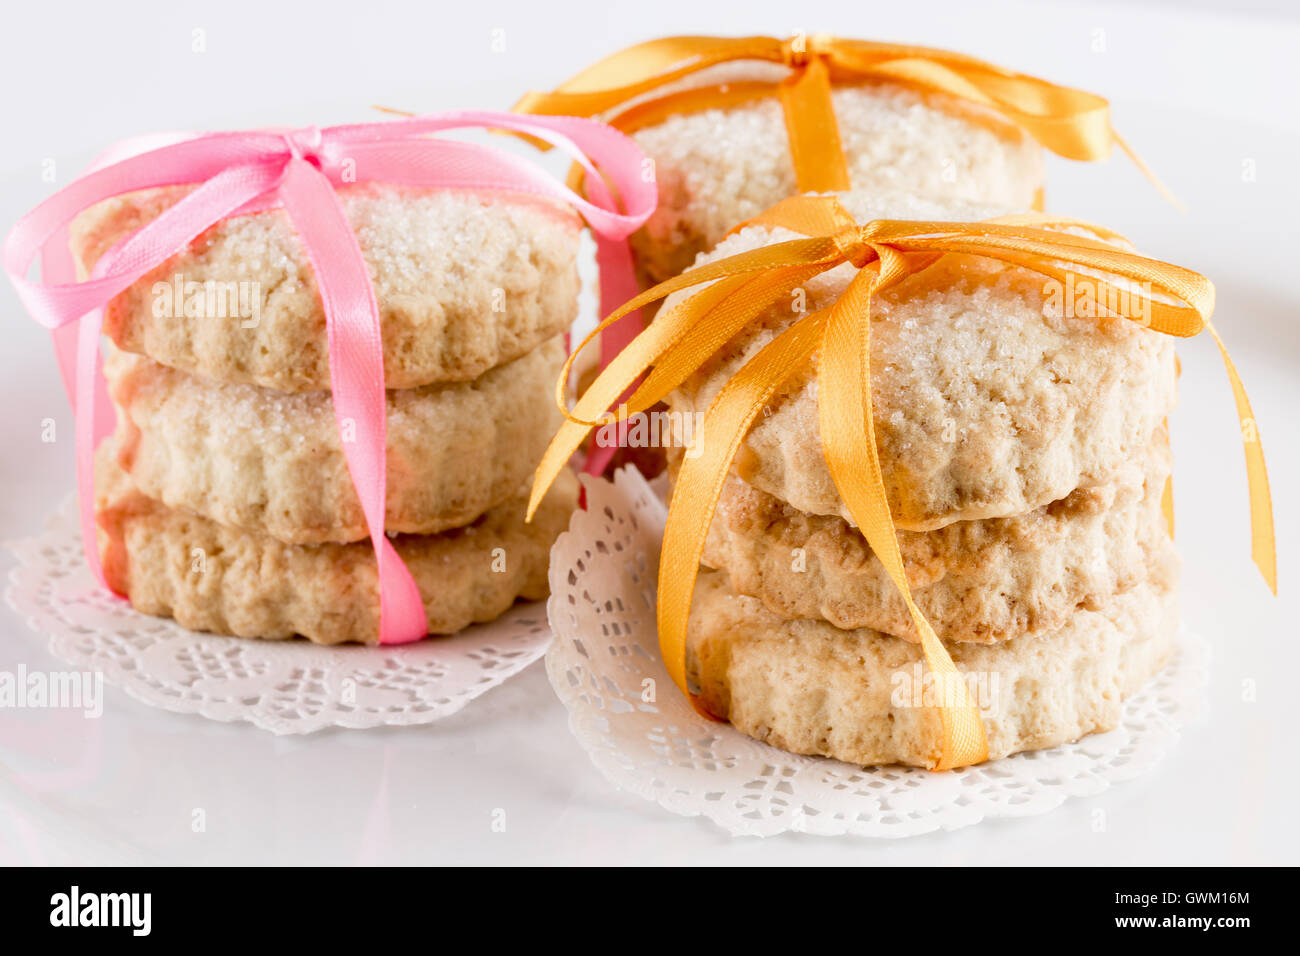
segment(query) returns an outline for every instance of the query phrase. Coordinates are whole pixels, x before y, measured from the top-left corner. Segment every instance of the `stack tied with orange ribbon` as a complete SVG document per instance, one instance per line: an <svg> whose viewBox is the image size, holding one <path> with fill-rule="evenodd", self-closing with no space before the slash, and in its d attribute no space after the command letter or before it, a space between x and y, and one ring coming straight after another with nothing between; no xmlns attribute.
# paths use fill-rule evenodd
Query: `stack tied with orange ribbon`
<svg viewBox="0 0 1300 956"><path fill-rule="evenodd" d="M534 486L533 507L590 428L617 400L620 417L636 416L665 399L683 444L672 456L673 487L659 568L658 617L665 667L700 710L780 748L868 765L895 763L945 769L1066 742L1117 725L1123 704L1172 654L1178 618L1167 415L1175 403L1177 367L1172 338L1210 329L1214 287L1195 272L1141 256L1111 230L1073 220L908 199L880 202L853 194L789 198L737 230L689 271L638 296L604 321L663 298L657 317L584 392L550 447ZM1255 559L1270 587L1276 587L1272 521L1263 457L1244 388L1224 351L1246 442Z"/></svg>
<svg viewBox="0 0 1300 956"><path fill-rule="evenodd" d="M86 559L104 583L146 613L169 615L188 628L270 640L302 635L318 643L402 643L495 619L519 599L546 596L549 549L577 503L577 481L564 474L533 523L525 522L528 482L560 417L545 397L566 356L564 336L578 309L577 256L584 218L595 232L620 241L649 215L655 195L638 177L642 155L623 134L586 119L530 119L502 113L458 112L323 129L213 133L132 144L28 214L5 240L5 267L35 317L54 330L75 405ZM622 203L598 182L583 199L538 167L506 152L433 135L464 128L511 129L564 148L590 172L608 176ZM44 259L44 283L24 277L37 253ZM100 324L111 341L99 375Z"/></svg>
<svg viewBox="0 0 1300 956"><path fill-rule="evenodd" d="M612 54L550 91L529 93L514 106L517 111L538 114L598 116L631 135L654 163L659 192L658 210L630 241L643 285L675 277L736 225L795 193L869 189L876 193L895 191L941 200L964 200L1017 208L1041 207L1043 147L1072 160L1104 160L1116 145L1129 152L1112 128L1105 99L950 51L802 33L791 38L684 36L658 38Z"/></svg>

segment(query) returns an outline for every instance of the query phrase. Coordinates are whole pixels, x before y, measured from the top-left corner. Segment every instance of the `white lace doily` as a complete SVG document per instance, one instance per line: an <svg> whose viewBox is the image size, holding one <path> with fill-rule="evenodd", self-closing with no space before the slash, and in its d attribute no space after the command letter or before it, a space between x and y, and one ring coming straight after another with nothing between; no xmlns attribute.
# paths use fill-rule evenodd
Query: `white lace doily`
<svg viewBox="0 0 1300 956"><path fill-rule="evenodd" d="M520 604L493 623L471 627L451 637L439 637L400 647L318 646L304 640L262 641L191 632L168 620L142 614L97 586L82 557L75 496L51 519L44 535L6 543L18 560L6 590L6 601L38 632L48 636L51 653L74 669L102 672L105 680L146 704L223 721L245 720L277 734L309 733L330 726L357 728L428 723L446 717L542 657L551 636L542 601Z"/></svg>
<svg viewBox="0 0 1300 956"><path fill-rule="evenodd" d="M733 834L766 836L789 830L816 834L900 837L968 826L986 818L1034 815L1053 809L1069 797L1091 795L1151 768L1177 740L1180 726L1203 706L1210 648L1202 638L1182 633L1175 659L1143 691L1127 702L1121 727L1073 744L943 773L897 767L865 769L829 759L792 755L700 717L672 684L660 660L654 617L658 552L666 513L663 503L637 471L625 467L611 481L585 479L588 510L575 512L568 532L558 540L552 554L549 614L556 639L547 655L547 675L569 712L571 730L609 781L685 816L704 815ZM660 689L653 704L642 701L647 679Z"/></svg>

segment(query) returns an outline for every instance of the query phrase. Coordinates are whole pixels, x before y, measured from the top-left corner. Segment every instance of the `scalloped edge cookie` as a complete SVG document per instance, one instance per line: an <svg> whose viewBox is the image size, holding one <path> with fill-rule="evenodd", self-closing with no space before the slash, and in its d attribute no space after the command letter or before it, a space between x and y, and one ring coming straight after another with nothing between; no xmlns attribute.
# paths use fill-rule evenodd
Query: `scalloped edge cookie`
<svg viewBox="0 0 1300 956"><path fill-rule="evenodd" d="M119 410L116 436L119 462L142 492L171 507L183 508L225 524L271 535L291 544L360 541L369 534L343 451L329 392L286 393L245 385L220 384L183 373L109 346L104 366L111 395ZM536 466L562 417L549 395L565 358L562 338L555 338L516 360L491 370L473 381L387 391L387 500L385 529L393 532L427 534L461 526L514 496Z"/></svg>
<svg viewBox="0 0 1300 956"><path fill-rule="evenodd" d="M577 268L581 221L571 209L522 194L413 190L365 183L341 188L337 193L366 261L379 310L387 388L404 389L439 382L469 380L522 355L567 330L577 313L580 284ZM221 381L289 391L325 390L331 388L325 320L313 270L286 213L275 210L224 219L112 300L104 312L104 331L119 347L183 371ZM105 252L134 229L149 223L188 192L184 186L119 196L91 208L73 223L71 246L83 279ZM183 283L212 283L213 295L185 313L187 303L199 301ZM232 306L226 288L244 296Z"/></svg>
<svg viewBox="0 0 1300 956"><path fill-rule="evenodd" d="M704 571L697 586L688 638L688 674L710 712L726 717L740 732L790 752L825 756L864 766L896 764L932 767L938 759L939 715L927 702L920 647L869 629L842 631L825 622L777 618L756 599L735 594L720 573ZM1152 580L1118 596L1097 611L1080 611L1059 629L1026 635L999 645L955 644L948 648L982 709L991 760L1022 751L1046 749L1118 726L1124 699L1137 692L1171 657L1179 619L1175 581Z"/></svg>
<svg viewBox="0 0 1300 956"><path fill-rule="evenodd" d="M1042 275L985 258L952 255L875 297L871 325L871 376L877 445L895 525L906 531L932 530L953 522L1025 514L1065 497L1077 488L1142 480L1131 476L1146 446L1176 402L1176 360L1172 338L1129 321L1062 316L1045 307L1050 300ZM794 377L755 422L738 451L734 466L742 479L806 513L850 517L826 465L820 437L815 366ZM753 321L668 399L673 411L688 414L706 410L720 389L758 350L799 317L781 301ZM850 192L838 198L861 223L876 218L939 220L983 219L999 211L975 207L942 206L902 196L887 201ZM748 226L702 258L707 262L795 237L791 232ZM846 263L806 284L807 312L829 305L856 274ZM685 293L675 293L663 307L672 308Z"/></svg>
<svg viewBox="0 0 1300 956"><path fill-rule="evenodd" d="M931 625L944 641L998 643L1029 632L1061 628L1078 609L1097 610L1118 594L1146 581L1150 568L1170 559L1171 545L1161 507L1163 488L1171 467L1167 434L1162 429L1149 451L1145 484L1100 486L1076 490L1063 499L1025 515L954 523L932 532L899 532L898 540L913 597ZM918 639L902 597L861 533L837 516L809 516L731 475L723 489L702 562L725 573L734 591L760 599L768 610L783 618L823 619L842 629L866 627L914 641Z"/></svg>
<svg viewBox="0 0 1300 956"><path fill-rule="evenodd" d="M238 530L159 503L139 492L115 463L109 441L98 453L96 471L99 544L108 582L143 613L173 618L186 628L252 638L281 639L299 635L321 644L378 643L379 607L374 552L369 542L295 547L263 534ZM530 523L525 523L526 493L486 513L471 525L436 535L397 535L392 542L414 576L423 600L431 634L451 634L469 625L495 619L519 599L540 599L548 594L549 551L555 539L567 526L579 492L575 476L565 471Z"/></svg>
<svg viewBox="0 0 1300 956"><path fill-rule="evenodd" d="M836 87L831 97L853 188L876 192L901 192L941 201L968 201L1030 208L1043 185L1043 150L1030 135L995 112L961 100L886 83ZM781 104L773 97L736 106L677 115L631 133L638 146L654 160L660 199L655 214L630 240L642 280L647 286L671 278L690 266L697 255L715 246L730 229L798 191ZM683 86L729 79L780 79L785 70L756 64L736 64L702 71Z"/></svg>

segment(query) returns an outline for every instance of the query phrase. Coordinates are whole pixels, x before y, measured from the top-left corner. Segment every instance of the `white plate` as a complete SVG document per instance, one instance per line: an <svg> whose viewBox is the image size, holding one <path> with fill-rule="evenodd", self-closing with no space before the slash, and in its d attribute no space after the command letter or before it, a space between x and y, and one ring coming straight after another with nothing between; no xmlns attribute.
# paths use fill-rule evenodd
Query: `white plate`
<svg viewBox="0 0 1300 956"><path fill-rule="evenodd" d="M1111 96L1120 130L1190 207L1185 216L1169 208L1121 156L1097 167L1050 162L1048 208L1105 222L1131 235L1145 252L1205 271L1219 286L1218 320L1254 400L1276 494L1282 597L1269 598L1248 559L1245 481L1228 386L1209 340L1183 345L1182 406L1173 418L1179 543L1185 557L1183 616L1213 647L1209 713L1152 773L1096 796L1069 801L1051 814L881 844L788 835L765 840L731 839L704 820L680 818L610 786L568 733L564 711L537 665L454 716L429 727L275 737L248 726L160 712L109 688L105 716L92 722L65 712L0 712L0 862L452 862L923 864L948 863L1294 863L1300 853L1293 803L1300 781L1290 735L1300 661L1300 579L1295 575L1300 397L1300 268L1294 224L1300 211L1300 137L1293 97L1300 84L1300 28L1223 3L1220 14L1188 13L1184 4L931 3L800 8L775 0L711 4L666 0L629 19L592 0L563 22L529 3L404 6L400 16L354 17L344 5L321 4L305 34L292 10L252 0L207 0L178 14L174 2L147 0L131 10L80 11L85 29L70 30L55 5L19 4L9 11L11 44L0 65L11 120L0 157L0 225L6 226L54 188L40 176L50 158L62 183L109 138L159 128L219 128L367 120L373 101L407 108L508 107L526 87L553 83L624 44L672 32L783 33L798 28L948 46ZM6 325L0 372L0 540L36 534L72 487L71 422L45 335L22 316L11 288L0 289ZM59 667L18 616L0 608L0 669ZM365 70L313 70L320 57L352 48L381 52ZM85 94L112 81L112 94L90 108ZM59 442L41 443L44 418L58 422ZM191 52L193 29L206 30L206 53ZM506 53L492 53L494 29L505 30ZM1240 177L1246 159L1254 160L1255 182ZM205 811L206 831L192 829L196 809Z"/></svg>

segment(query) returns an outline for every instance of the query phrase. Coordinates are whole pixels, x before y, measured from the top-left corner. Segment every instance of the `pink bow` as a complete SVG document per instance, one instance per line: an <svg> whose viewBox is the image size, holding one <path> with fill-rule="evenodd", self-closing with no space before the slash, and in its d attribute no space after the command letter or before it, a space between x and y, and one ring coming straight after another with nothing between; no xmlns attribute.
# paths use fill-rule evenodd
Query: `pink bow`
<svg viewBox="0 0 1300 956"><path fill-rule="evenodd" d="M380 594L380 643L404 643L426 635L427 621L415 581L384 533L386 490L386 427L384 369L379 316L365 262L334 190L340 184L369 181L412 187L507 191L537 195L577 207L596 235L602 268L602 312L636 290L624 239L647 220L657 201L653 179L642 175L644 156L628 137L598 122L571 117L532 117L485 111L455 111L392 121L297 130L228 132L136 141L116 147L112 156L135 153L92 170L26 214L5 238L2 263L32 318L53 331L60 366L75 414L76 452L83 544L88 564L106 587L95 536L93 461L95 446L112 429L113 413L102 374L99 346L103 306L223 218L283 207L298 232L316 276L326 320L335 422L353 421L356 440L341 443L376 553ZM140 189L198 183L194 191L102 255L88 281L76 282L68 242L68 225L80 212L105 199ZM586 169L586 200L530 162L499 149L428 136L439 131L476 127L511 131L539 138L564 151ZM41 258L43 283L25 278L37 255ZM621 211L601 173L614 185L625 211Z"/></svg>

